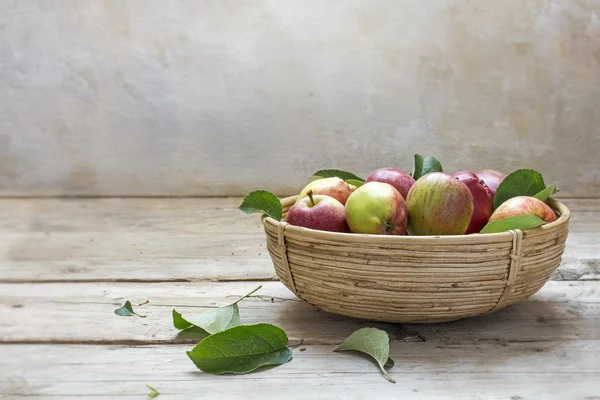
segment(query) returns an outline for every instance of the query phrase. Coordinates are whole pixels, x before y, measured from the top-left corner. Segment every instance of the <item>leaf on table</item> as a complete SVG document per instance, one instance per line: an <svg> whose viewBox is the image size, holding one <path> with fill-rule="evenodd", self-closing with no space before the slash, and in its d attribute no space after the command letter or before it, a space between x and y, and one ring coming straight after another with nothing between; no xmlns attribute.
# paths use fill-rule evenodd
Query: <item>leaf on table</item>
<svg viewBox="0 0 600 400"><path fill-rule="evenodd" d="M519 215L517 216L512 216L508 217L488 223L484 227L480 232L483 234L504 232L516 229L525 230L539 227L547 223L540 218L534 215Z"/></svg>
<svg viewBox="0 0 600 400"><path fill-rule="evenodd" d="M149 385L146 385L146 386L150 391L150 393L148 393L148 398L153 399L160 395L160 394L156 389Z"/></svg>
<svg viewBox="0 0 600 400"><path fill-rule="evenodd" d="M554 183L550 185L543 190L533 196L534 197L540 200L545 202L546 200L556 193L560 191L556 186L558 182L554 182Z"/></svg>
<svg viewBox="0 0 600 400"><path fill-rule="evenodd" d="M354 174L353 173L337 169L325 169L315 172L309 179L318 179L334 177L338 177L349 183L348 180L355 180L364 183L364 179L361 178ZM355 182L350 184L352 184L356 186Z"/></svg>
<svg viewBox="0 0 600 400"><path fill-rule="evenodd" d="M279 327L268 324L256 324L254 325L242 325L211 335L196 345L192 350L187 352L188 356L197 367L204 372L214 374L223 374L227 373L238 374L244 374L253 371L262 366L279 365L289 362L292 356L292 351L286 347L288 340L286 333Z"/></svg>
<svg viewBox="0 0 600 400"><path fill-rule="evenodd" d="M360 187L365 184L365 182L361 180L353 179L349 179L345 180L345 182L351 185L353 185L357 187L357 188Z"/></svg>
<svg viewBox="0 0 600 400"><path fill-rule="evenodd" d="M257 213L262 213L278 221L280 221L282 217L282 206L280 200L272 193L265 190L256 190L247 194L238 208L242 211L248 214Z"/></svg>
<svg viewBox="0 0 600 400"><path fill-rule="evenodd" d="M263 286L259 286L249 293L241 297L232 304L198 314L187 314L183 315L174 309L172 313L174 327L181 330L196 326L211 334L217 333L233 327L241 325L241 321L239 313L238 303L245 298L259 290Z"/></svg>
<svg viewBox="0 0 600 400"><path fill-rule="evenodd" d="M395 383L395 380L390 377L385 369L386 365L390 368L394 365L394 361L389 356L389 338L387 332L374 328L362 328L351 334L335 351L345 351L350 350L364 353L372 357L375 361L383 374L390 382Z"/></svg>
<svg viewBox="0 0 600 400"><path fill-rule="evenodd" d="M421 177L429 173L434 172L443 172L443 168L439 159L433 156L425 157L419 154L414 154L414 163L412 175L413 179L417 180Z"/></svg>
<svg viewBox="0 0 600 400"><path fill-rule="evenodd" d="M194 326L190 326L190 327L179 331L174 339L174 342L179 343L197 343L210 335L204 330L198 327Z"/></svg>
<svg viewBox="0 0 600 400"><path fill-rule="evenodd" d="M120 307L114 310L114 314L121 316L131 316L135 315L142 318L144 318L147 316L143 315L137 314L133 309L130 301L126 301L123 306Z"/></svg>
<svg viewBox="0 0 600 400"><path fill-rule="evenodd" d="M498 207L508 199L518 196L534 196L542 191L546 188L542 175L537 171L530 169L519 169L508 175L500 184L497 189L494 199L494 208Z"/></svg>

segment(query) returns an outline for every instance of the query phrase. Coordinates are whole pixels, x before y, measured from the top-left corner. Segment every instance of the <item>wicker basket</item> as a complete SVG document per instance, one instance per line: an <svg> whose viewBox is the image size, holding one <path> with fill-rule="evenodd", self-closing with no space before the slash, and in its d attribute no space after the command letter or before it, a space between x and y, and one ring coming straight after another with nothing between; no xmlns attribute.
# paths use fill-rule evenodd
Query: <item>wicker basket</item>
<svg viewBox="0 0 600 400"><path fill-rule="evenodd" d="M516 230L502 233L449 236L392 236L334 233L303 228L263 217L268 249L279 278L297 297L329 313L365 319L392 322L444 322L492 312L527 298L540 289L560 263L568 233L569 209L561 203L552 199L548 202L560 218L556 221L536 229L524 231ZM281 200L285 214L296 200L296 196Z"/></svg>

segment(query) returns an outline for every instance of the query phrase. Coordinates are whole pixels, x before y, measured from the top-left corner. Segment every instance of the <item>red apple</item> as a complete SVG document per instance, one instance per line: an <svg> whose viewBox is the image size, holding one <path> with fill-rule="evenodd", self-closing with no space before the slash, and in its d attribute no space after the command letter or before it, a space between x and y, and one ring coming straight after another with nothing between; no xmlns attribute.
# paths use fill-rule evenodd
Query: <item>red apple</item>
<svg viewBox="0 0 600 400"><path fill-rule="evenodd" d="M323 195L314 195L309 191L307 196L299 200L289 209L286 220L289 224L319 230L335 232L348 232L348 229L345 218L345 208L339 201L332 197Z"/></svg>
<svg viewBox="0 0 600 400"><path fill-rule="evenodd" d="M340 178L336 177L331 177L329 178L324 178L313 181L304 187L297 198L297 202L306 197L308 192L312 191L313 195L326 195L334 198L344 205L347 199L356 188L356 186L348 184Z"/></svg>
<svg viewBox="0 0 600 400"><path fill-rule="evenodd" d="M405 234L407 229L407 219L408 215L405 201L399 191L389 184L380 182L367 182L352 193L348 199L345 207L346 211L346 219L351 232L357 233L374 234L401 235Z"/></svg>
<svg viewBox="0 0 600 400"><path fill-rule="evenodd" d="M412 186L416 181L408 174L398 169L392 168L381 168L374 171L366 180L367 183L373 181L387 183L391 185L398 190L405 200L408 192Z"/></svg>
<svg viewBox="0 0 600 400"><path fill-rule="evenodd" d="M488 187L492 193L494 196L499 185L506 177L506 175L500 172L492 170L483 170L476 173L477 177L481 180L483 180Z"/></svg>
<svg viewBox="0 0 600 400"><path fill-rule="evenodd" d="M534 215L549 223L557 220L556 215L552 209L542 201L534 197L524 196L517 196L507 200L496 209L489 220L491 222L512 216L525 215Z"/></svg>
<svg viewBox="0 0 600 400"><path fill-rule="evenodd" d="M472 171L460 171L450 175L455 178L456 178L465 184L470 191L473 198L473 214L469 225L465 233L468 234L480 232L482 228L486 225L493 211L493 195L491 191L483 181L479 179Z"/></svg>
<svg viewBox="0 0 600 400"><path fill-rule="evenodd" d="M409 225L410 233L414 235L459 235L464 234L469 226L473 212L473 197L468 187L458 179L453 178L446 174L437 172L433 172L425 175L418 179L409 191L407 198L407 204L409 215Z"/></svg>

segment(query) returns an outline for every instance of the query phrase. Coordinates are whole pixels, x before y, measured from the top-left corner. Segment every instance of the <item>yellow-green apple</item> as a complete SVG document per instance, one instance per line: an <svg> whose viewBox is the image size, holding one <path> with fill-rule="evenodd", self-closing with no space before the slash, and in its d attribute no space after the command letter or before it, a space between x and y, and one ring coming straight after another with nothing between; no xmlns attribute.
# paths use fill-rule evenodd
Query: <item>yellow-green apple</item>
<svg viewBox="0 0 600 400"><path fill-rule="evenodd" d="M473 214L469 226L464 234L478 233L487 223L493 211L493 195L491 191L484 182L485 181L479 179L472 171L458 171L450 176L459 180L465 184L471 193L473 200Z"/></svg>
<svg viewBox="0 0 600 400"><path fill-rule="evenodd" d="M464 234L469 226L473 212L473 198L468 187L459 180L443 173L433 172L423 176L417 180L410 190L407 197L407 204L409 215L409 232L414 235L457 235Z"/></svg>
<svg viewBox="0 0 600 400"><path fill-rule="evenodd" d="M490 218L490 222L512 216L525 215L534 215L549 223L553 222L557 219L556 215L552 209L542 201L534 197L526 196L517 196L507 200L496 209Z"/></svg>
<svg viewBox="0 0 600 400"><path fill-rule="evenodd" d="M308 195L299 200L289 209L286 220L289 224L319 230L335 232L348 232L345 216L345 207L339 201L332 197L324 195L314 195L309 190Z"/></svg>
<svg viewBox="0 0 600 400"><path fill-rule="evenodd" d="M492 193L492 196L495 195L497 189L499 185L506 177L506 175L500 172L493 170L483 170L476 173L476 175L479 179L484 181Z"/></svg>
<svg viewBox="0 0 600 400"><path fill-rule="evenodd" d="M329 178L322 178L311 182L304 187L297 198L297 202L306 197L308 192L312 191L313 195L326 195L334 198L344 205L349 196L357 187L347 183L339 177L331 177Z"/></svg>
<svg viewBox="0 0 600 400"><path fill-rule="evenodd" d="M357 233L374 234L401 235L405 234L407 227L407 209L405 201L401 194L390 184L379 182L367 182L352 193L345 204L346 220L351 231Z"/></svg>
<svg viewBox="0 0 600 400"><path fill-rule="evenodd" d="M388 183L398 190L404 199L406 199L407 194L410 189L415 182L415 180L408 174L398 169L394 168L381 168L374 171L366 180L367 183L372 181Z"/></svg>

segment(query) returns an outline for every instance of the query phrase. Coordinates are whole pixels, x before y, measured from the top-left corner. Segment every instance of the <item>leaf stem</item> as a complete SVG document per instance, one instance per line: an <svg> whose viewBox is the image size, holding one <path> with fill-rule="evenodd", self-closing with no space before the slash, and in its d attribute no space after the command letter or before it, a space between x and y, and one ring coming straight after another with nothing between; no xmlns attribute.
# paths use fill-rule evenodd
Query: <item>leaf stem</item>
<svg viewBox="0 0 600 400"><path fill-rule="evenodd" d="M377 363L382 373L386 379L392 383L396 383L396 380L395 380L389 376L387 372L381 364Z"/></svg>
<svg viewBox="0 0 600 400"><path fill-rule="evenodd" d="M233 303L230 305L234 305L238 303L242 300L248 297L257 291L262 288L262 285L259 286L247 294L241 297Z"/></svg>

